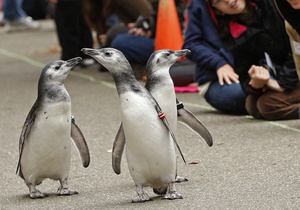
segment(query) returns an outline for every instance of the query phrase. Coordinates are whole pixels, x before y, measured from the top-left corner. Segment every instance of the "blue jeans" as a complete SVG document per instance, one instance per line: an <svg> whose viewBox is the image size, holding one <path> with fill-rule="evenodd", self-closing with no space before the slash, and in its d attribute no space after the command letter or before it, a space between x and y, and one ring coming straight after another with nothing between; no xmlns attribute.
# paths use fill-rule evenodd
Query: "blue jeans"
<svg viewBox="0 0 300 210"><path fill-rule="evenodd" d="M144 37L136 36L129 34L120 34L115 37L111 43L111 47L120 50L128 60L129 62L133 63L146 64L150 56L154 51L154 39L152 39Z"/></svg>
<svg viewBox="0 0 300 210"><path fill-rule="evenodd" d="M6 20L10 20L11 21L22 18L27 16L26 12L22 9L23 0L2 0L3 8L2 6L2 11L4 16L2 17Z"/></svg>
<svg viewBox="0 0 300 210"><path fill-rule="evenodd" d="M241 85L238 83L233 83L229 85L225 83L224 85L220 85L218 81L213 81L210 85L205 95L205 98L208 103L215 108L225 113L231 114L242 115L246 115L247 113L245 106L246 95L242 89Z"/></svg>

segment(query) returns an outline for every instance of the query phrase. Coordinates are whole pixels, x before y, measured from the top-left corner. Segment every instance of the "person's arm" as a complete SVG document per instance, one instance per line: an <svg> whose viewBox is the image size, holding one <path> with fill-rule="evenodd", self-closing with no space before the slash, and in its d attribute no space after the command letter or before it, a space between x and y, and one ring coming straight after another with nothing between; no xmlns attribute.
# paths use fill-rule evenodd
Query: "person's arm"
<svg viewBox="0 0 300 210"><path fill-rule="evenodd" d="M281 87L277 81L278 80L270 79L269 79L266 85L268 89L269 89L279 92L284 92L285 90L285 89Z"/></svg>
<svg viewBox="0 0 300 210"><path fill-rule="evenodd" d="M282 92L286 90L285 89L281 87L277 81L277 80L271 78L270 75L269 70L266 68L262 66L258 66L252 65L248 72L250 79L249 83L247 83L251 86L252 90L257 90L261 89L262 91L260 92L264 92L266 88L267 89L270 89L278 92Z"/></svg>
<svg viewBox="0 0 300 210"><path fill-rule="evenodd" d="M206 1L192 1L188 7L188 22L184 37L184 44L183 48L189 49L192 51L188 56L190 59L202 65L209 69L213 69L215 70L228 63L218 54L219 48L222 44L217 31L208 11L206 4ZM207 40L206 36L210 35L211 40ZM215 42L215 46L214 46L212 42Z"/></svg>
<svg viewBox="0 0 300 210"><path fill-rule="evenodd" d="M295 65L291 51L286 55L284 64L282 65L274 65L277 73L276 78L277 81L280 86L281 87L287 90L292 90L298 83L299 82L297 73Z"/></svg>
<svg viewBox="0 0 300 210"><path fill-rule="evenodd" d="M238 76L235 72L232 66L227 60L231 60L233 64L233 59L229 53L225 51L222 43L218 33L210 15L208 8L205 1L192 1L188 8L188 22L184 37L184 44L183 48L192 50L191 52L187 57L198 64L211 71L215 71L218 77L219 83L222 85L225 81L227 84L231 84L231 81L238 82Z"/></svg>

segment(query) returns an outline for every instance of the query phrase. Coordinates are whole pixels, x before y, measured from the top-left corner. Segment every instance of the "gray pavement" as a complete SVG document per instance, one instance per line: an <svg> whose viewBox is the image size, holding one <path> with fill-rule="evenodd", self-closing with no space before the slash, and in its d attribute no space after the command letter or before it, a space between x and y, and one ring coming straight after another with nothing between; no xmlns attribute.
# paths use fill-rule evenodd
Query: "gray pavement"
<svg viewBox="0 0 300 210"><path fill-rule="evenodd" d="M87 168L82 167L80 158L74 146L72 150L72 162L69 183L71 189L79 191L78 195L63 197L57 197L55 193L59 185L58 181L46 180L37 188L50 195L43 200L31 200L28 195L28 189L23 180L15 174L18 158L18 142L22 126L27 115L37 96L37 84L41 70L47 63L59 59L58 43L54 26L52 20L42 21L42 30L35 32L27 32L7 34L0 32L0 161L1 165L0 176L0 209L159 209L291 209L300 209L300 152L300 143L299 139L300 125L297 120L271 122L253 119L247 116L230 116L222 114L212 108L201 98L195 93L176 94L178 98L183 101L187 108L197 115L210 131L214 139L213 147L208 147L205 142L187 128L180 124L178 128L178 138L187 162L186 166L178 155L178 174L187 177L190 181L176 185L177 191L183 195L183 200L162 200L154 194L150 188L146 188L146 192L155 199L150 202L135 204L130 203L131 199L135 194L135 187L128 170L125 155L122 164L122 173L118 175L114 174L111 165L111 153L112 143L120 122L119 99L111 77L108 72L99 73L96 65L88 69L75 68L66 80L66 87L72 99L72 109L77 121L86 138L91 154L91 165Z"/></svg>

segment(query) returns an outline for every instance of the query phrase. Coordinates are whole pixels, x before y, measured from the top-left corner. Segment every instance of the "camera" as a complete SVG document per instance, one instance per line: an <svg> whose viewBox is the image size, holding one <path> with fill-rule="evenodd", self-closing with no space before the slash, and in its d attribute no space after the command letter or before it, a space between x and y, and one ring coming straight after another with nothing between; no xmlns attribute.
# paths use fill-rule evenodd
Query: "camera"
<svg viewBox="0 0 300 210"><path fill-rule="evenodd" d="M141 28L145 31L146 31L150 30L150 22L151 22L150 18L146 18L142 16L139 16L135 22L135 23L134 27L137 28Z"/></svg>

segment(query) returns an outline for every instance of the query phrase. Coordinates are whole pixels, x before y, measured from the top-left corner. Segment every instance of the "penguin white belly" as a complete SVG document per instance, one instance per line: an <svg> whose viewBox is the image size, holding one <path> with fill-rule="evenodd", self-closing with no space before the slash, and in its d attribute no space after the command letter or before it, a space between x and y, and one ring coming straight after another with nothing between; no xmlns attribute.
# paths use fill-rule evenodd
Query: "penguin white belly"
<svg viewBox="0 0 300 210"><path fill-rule="evenodd" d="M160 88L157 88L151 91L151 94L156 100L159 104L161 108L164 112L165 113L172 130L176 135L177 127L177 112L176 101L176 97L174 89L173 83L169 85L168 84L164 84L164 86Z"/></svg>
<svg viewBox="0 0 300 210"><path fill-rule="evenodd" d="M126 140L126 153L129 170L134 181L138 185L150 185L151 187L158 188L166 184L174 181L176 173L176 156L172 137L170 135L168 130L158 116L154 106L149 101L149 100L137 94L130 92L121 95L122 117L123 126Z"/></svg>
<svg viewBox="0 0 300 210"><path fill-rule="evenodd" d="M71 141L70 137L71 127L71 103L63 103L45 104L37 117L25 144L21 160L22 172L26 181L31 183L35 182L38 183L47 178L54 179L54 180L66 178L68 175L70 168L70 161Z"/></svg>

